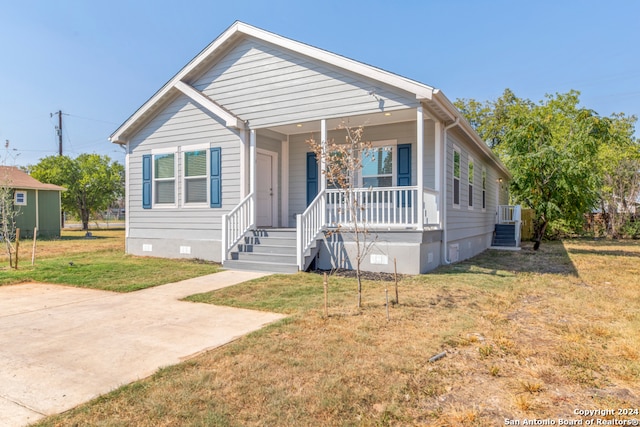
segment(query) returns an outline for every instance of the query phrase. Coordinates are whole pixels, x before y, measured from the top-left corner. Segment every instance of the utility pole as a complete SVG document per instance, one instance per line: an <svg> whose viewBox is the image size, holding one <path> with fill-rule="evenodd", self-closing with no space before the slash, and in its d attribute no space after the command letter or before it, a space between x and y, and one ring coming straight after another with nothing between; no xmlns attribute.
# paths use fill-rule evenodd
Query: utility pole
<svg viewBox="0 0 640 427"><path fill-rule="evenodd" d="M58 125L56 128L59 144L59 156L63 156L63 144L62 111L60 110L56 113L51 113L51 118L54 114L58 114ZM64 228L65 220L65 213L61 208L61 215L60 222L61 228Z"/></svg>
<svg viewBox="0 0 640 427"><path fill-rule="evenodd" d="M62 156L63 154L63 143L62 122L62 112L60 109L57 113L53 113L58 115L58 124L57 131L59 143L59 155Z"/></svg>

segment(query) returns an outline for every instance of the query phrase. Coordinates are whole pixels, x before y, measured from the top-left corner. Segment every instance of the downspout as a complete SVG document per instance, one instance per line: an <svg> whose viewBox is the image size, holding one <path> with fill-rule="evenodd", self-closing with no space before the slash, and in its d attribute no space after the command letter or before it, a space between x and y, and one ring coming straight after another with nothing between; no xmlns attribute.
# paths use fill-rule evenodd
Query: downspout
<svg viewBox="0 0 640 427"><path fill-rule="evenodd" d="M459 117L456 117L454 122L449 125L444 127L443 134L443 144L442 157L441 161L443 166L442 171L443 176L441 181L443 197L442 196L443 204L442 208L443 212L443 232L442 245L443 245L441 253L443 254L442 258L445 265L451 264L451 263L447 249L448 238L447 240L447 185L448 183L447 178L446 159L448 143L447 142L447 130L459 124Z"/></svg>

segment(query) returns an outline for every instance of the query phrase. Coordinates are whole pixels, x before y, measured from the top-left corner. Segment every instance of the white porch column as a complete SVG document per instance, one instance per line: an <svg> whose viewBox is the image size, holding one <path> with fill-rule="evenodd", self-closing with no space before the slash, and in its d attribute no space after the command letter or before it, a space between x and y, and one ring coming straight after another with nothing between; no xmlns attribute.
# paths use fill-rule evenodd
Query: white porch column
<svg viewBox="0 0 640 427"><path fill-rule="evenodd" d="M240 143L240 185L241 201L248 194L247 189L247 179L246 175L247 171L247 142L248 138L246 129L242 129L239 131Z"/></svg>
<svg viewBox="0 0 640 427"><path fill-rule="evenodd" d="M442 228L442 217L441 212L442 212L444 188L442 188L442 170L445 166L441 157L443 149L442 136L443 136L442 123L438 120L434 120L435 126L434 134L435 132L434 155L434 188L437 192L436 203L439 211L438 216L439 227Z"/></svg>
<svg viewBox="0 0 640 427"><path fill-rule="evenodd" d="M321 136L320 134L321 139L322 151L323 155L321 156L320 163L320 191L326 190L326 177L325 173L326 169L326 161L325 154L326 156L327 139L327 135L326 120L322 118L321 123Z"/></svg>
<svg viewBox="0 0 640 427"><path fill-rule="evenodd" d="M422 104L417 107L416 120L417 118L417 170L416 174L417 192L418 222L418 230L424 230L424 117Z"/></svg>
<svg viewBox="0 0 640 427"><path fill-rule="evenodd" d="M251 221L250 221L255 227L256 221L256 201L257 203L256 187L256 132L254 129L250 129L249 158L249 180L250 194L252 194Z"/></svg>
<svg viewBox="0 0 640 427"><path fill-rule="evenodd" d="M289 139L288 135L286 140L281 141L281 161L282 165L281 169L281 213L282 211L280 225L283 227L289 227Z"/></svg>
<svg viewBox="0 0 640 427"><path fill-rule="evenodd" d="M319 192L322 192L326 190L327 184L325 170L326 172L326 161L327 139L327 133L326 120L322 118L321 123L321 138L322 152L320 164L320 187ZM323 207L321 211L321 224L324 226L326 223L326 208Z"/></svg>

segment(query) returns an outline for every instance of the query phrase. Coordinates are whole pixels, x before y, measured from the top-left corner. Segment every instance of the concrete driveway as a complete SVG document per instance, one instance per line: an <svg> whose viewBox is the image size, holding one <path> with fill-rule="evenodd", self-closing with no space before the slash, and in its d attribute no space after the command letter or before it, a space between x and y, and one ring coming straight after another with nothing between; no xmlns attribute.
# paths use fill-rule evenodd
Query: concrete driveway
<svg viewBox="0 0 640 427"><path fill-rule="evenodd" d="M22 426L49 415L62 412L123 385L151 375L160 367L175 364L206 350L222 345L283 317L278 314L179 301L182 297L231 285L262 276L267 273L226 271L215 274L126 294L44 284L29 284L0 287L0 426Z"/></svg>

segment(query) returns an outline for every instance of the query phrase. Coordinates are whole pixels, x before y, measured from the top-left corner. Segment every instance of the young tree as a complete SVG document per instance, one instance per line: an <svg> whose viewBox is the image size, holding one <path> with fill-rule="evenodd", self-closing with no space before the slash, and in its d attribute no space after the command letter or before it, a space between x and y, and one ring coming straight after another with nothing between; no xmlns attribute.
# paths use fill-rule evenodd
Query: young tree
<svg viewBox="0 0 640 427"><path fill-rule="evenodd" d="M88 223L91 214L108 208L111 203L124 193L123 181L124 177L124 167L117 162L112 162L108 156L93 154L82 154L74 159L67 156L51 156L41 159L39 163L32 168L31 175L42 182L56 184L64 187L68 190L62 193L62 206L64 210L76 213L82 222L83 230L88 230Z"/></svg>
<svg viewBox="0 0 640 427"><path fill-rule="evenodd" d="M366 218L362 213L366 208L367 197L363 197L357 193L358 175L362 169L365 162L375 160L376 152L372 148L371 143L363 139L364 126L352 127L342 124L340 128L346 130L346 134L344 143L338 143L333 140L326 142L324 147L321 141L317 141L312 137L306 141L315 154L318 163L325 162L324 174L329 188L339 189L346 202L344 204L346 211L339 214L347 220L337 226L336 233L348 233L353 236L355 247L355 267L357 283L357 307L361 308L362 296L362 281L361 266L364 258L371 248L374 242L369 236L369 230Z"/></svg>
<svg viewBox="0 0 640 427"><path fill-rule="evenodd" d="M12 158L8 139L5 144L5 153L2 159L0 171L0 239L3 243L9 262L9 266L13 267L13 255L15 248L12 242L16 234L16 218L19 212L14 205L14 189L12 185L10 174L10 169L6 167L8 162L15 159Z"/></svg>

